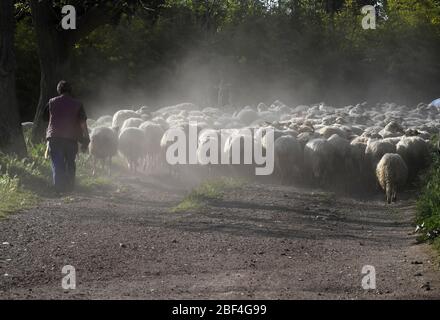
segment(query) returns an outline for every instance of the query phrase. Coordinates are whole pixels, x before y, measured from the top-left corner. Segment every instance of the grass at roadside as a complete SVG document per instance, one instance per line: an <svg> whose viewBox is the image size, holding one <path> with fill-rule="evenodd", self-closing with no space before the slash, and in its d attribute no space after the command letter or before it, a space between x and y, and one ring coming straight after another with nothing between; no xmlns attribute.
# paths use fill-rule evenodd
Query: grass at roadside
<svg viewBox="0 0 440 320"><path fill-rule="evenodd" d="M79 174L77 178L78 182L77 183L77 191L82 192L86 192L88 193L96 191L104 191L111 190L115 187L110 177L97 176L95 177L88 175Z"/></svg>
<svg viewBox="0 0 440 320"><path fill-rule="evenodd" d="M194 211L199 210L206 206L206 203L211 200L218 200L222 199L225 191L244 186L244 181L236 179L230 178L221 178L214 180L206 181L196 188L189 193L178 205L172 208L172 212L179 212Z"/></svg>
<svg viewBox="0 0 440 320"><path fill-rule="evenodd" d="M0 218L4 218L8 214L16 211L22 209L30 207L34 205L38 202L38 198L35 194L20 187L18 178L12 178L5 174L0 176Z"/></svg>
<svg viewBox="0 0 440 320"><path fill-rule="evenodd" d="M424 186L422 189L421 194L417 202L417 212L416 221L419 231L419 240L424 241L428 241L434 244L434 248L436 248L440 254L440 174L440 157L434 150L433 155L433 162L431 167L424 177ZM434 145L438 138L433 140Z"/></svg>
<svg viewBox="0 0 440 320"><path fill-rule="evenodd" d="M0 154L0 217L3 218L8 214L26 208L30 207L38 203L40 197L46 193L49 189L50 165L44 157L44 145L40 145L29 148L28 157L24 159L19 159L13 156L5 155Z"/></svg>
<svg viewBox="0 0 440 320"><path fill-rule="evenodd" d="M416 222L419 227L421 236L421 240L432 240L436 238L440 235L440 162L437 158L427 176L427 182L417 202L417 215Z"/></svg>
<svg viewBox="0 0 440 320"><path fill-rule="evenodd" d="M9 214L38 204L42 197L54 196L51 184L52 174L50 162L44 156L46 148L46 144L33 145L27 137L28 156L23 159L8 155L0 154L0 218L4 218ZM88 155L80 154L77 163L77 192L90 194L96 191L106 191L111 189L113 185L110 178L104 177L104 173L99 173L96 177L92 175L92 170Z"/></svg>

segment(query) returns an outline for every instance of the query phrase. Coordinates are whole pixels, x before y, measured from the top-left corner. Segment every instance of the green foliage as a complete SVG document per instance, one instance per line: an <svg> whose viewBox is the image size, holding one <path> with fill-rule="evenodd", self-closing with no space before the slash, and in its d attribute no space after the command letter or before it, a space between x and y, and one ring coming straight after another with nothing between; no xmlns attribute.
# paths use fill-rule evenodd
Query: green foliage
<svg viewBox="0 0 440 320"><path fill-rule="evenodd" d="M25 191L20 187L19 183L19 179L16 177L11 178L8 174L2 174L0 177L0 218L4 218L6 214L17 211L17 210L29 207L35 204L39 200L36 196L29 192Z"/></svg>
<svg viewBox="0 0 440 320"><path fill-rule="evenodd" d="M434 161L430 170L425 176L426 184L417 203L417 217L416 221L419 227L422 240L429 240L437 238L440 234L440 160L437 153L434 157Z"/></svg>
<svg viewBox="0 0 440 320"><path fill-rule="evenodd" d="M23 159L19 159L14 156L6 155L0 155L0 174L6 175L18 179L19 185L25 188L32 189L37 191L47 187L49 183L50 169L49 163L42 157L29 156L28 158Z"/></svg>
<svg viewBox="0 0 440 320"><path fill-rule="evenodd" d="M219 179L208 181L204 183L193 191L191 194L197 198L210 199L217 199L221 198L223 191L230 189L237 188L243 185L243 181L231 178L224 177Z"/></svg>
<svg viewBox="0 0 440 320"><path fill-rule="evenodd" d="M114 189L114 185L110 177L107 176L107 170L100 170L99 166L97 169L97 175L93 177L93 170L91 164L90 159L88 154L80 153L77 158L77 184L76 188L79 192L92 193L98 191L108 191ZM118 174L114 172L113 175Z"/></svg>
<svg viewBox="0 0 440 320"><path fill-rule="evenodd" d="M6 216L6 214L20 210L31 206L38 202L40 196L47 190L49 185L50 167L48 162L44 157L45 146L32 146L28 145L28 158L23 159L19 159L15 156L0 154L0 217Z"/></svg>
<svg viewBox="0 0 440 320"><path fill-rule="evenodd" d="M19 159L15 156L0 154L0 217L4 217L8 213L14 212L33 205L42 197L53 196L52 185L52 173L50 161L45 158L46 144L32 144L30 140L30 133L25 133L28 150L28 157L23 159ZM88 155L80 154L77 163L77 191L90 194L96 191L107 191L112 189L113 184L108 178L101 176L92 177L92 169L88 159Z"/></svg>
<svg viewBox="0 0 440 320"><path fill-rule="evenodd" d="M178 205L171 210L171 212L176 213L183 212L196 211L202 209L204 204L203 203L200 199L193 197L187 197L181 201Z"/></svg>
<svg viewBox="0 0 440 320"><path fill-rule="evenodd" d="M244 185L243 181L231 178L221 178L219 179L207 181L203 183L198 187L191 191L177 206L172 209L172 212L184 212L198 210L204 207L206 202L212 200L218 200L222 199L224 192L228 190L238 188Z"/></svg>
<svg viewBox="0 0 440 320"><path fill-rule="evenodd" d="M15 45L16 58L17 62L16 72L17 96L19 104L20 113L23 121L33 121L35 113L35 109L38 103L39 93L40 69L38 55L35 53L38 52L35 36L32 26L32 22L29 16L18 22L16 26Z"/></svg>
<svg viewBox="0 0 440 320"><path fill-rule="evenodd" d="M388 0L386 6L379 8L377 30L363 30L361 26L361 5L378 3L373 0L281 0L277 1L239 0L212 1L192 0L167 0L157 13L156 19L152 20L148 10L136 10L122 15L116 24L103 25L77 44L71 58L74 84L78 95L93 102L86 105L90 114L103 114L109 108L117 109L135 100L154 105L186 100L213 105L216 101L216 87L222 79L231 86L235 104L266 102L281 99L288 103L314 103L318 100L336 104L383 100L409 104L430 101L438 96L438 85L440 78L440 6L439 1ZM26 109L37 104L39 73L33 32L30 23L20 22L17 29L18 82L20 106ZM80 15L84 13L92 1L81 6ZM107 99L100 101L100 92Z"/></svg>

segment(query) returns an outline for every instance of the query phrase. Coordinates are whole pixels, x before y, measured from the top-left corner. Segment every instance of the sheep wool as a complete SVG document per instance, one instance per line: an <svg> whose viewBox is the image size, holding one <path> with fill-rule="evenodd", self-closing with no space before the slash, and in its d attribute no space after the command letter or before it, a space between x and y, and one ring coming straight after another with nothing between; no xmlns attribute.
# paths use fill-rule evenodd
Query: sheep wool
<svg viewBox="0 0 440 320"><path fill-rule="evenodd" d="M397 192L404 187L408 177L408 169L403 159L399 154L393 153L386 153L382 158L378 164L376 170L376 176L381 188L385 191L386 199L389 204L396 201L397 197Z"/></svg>

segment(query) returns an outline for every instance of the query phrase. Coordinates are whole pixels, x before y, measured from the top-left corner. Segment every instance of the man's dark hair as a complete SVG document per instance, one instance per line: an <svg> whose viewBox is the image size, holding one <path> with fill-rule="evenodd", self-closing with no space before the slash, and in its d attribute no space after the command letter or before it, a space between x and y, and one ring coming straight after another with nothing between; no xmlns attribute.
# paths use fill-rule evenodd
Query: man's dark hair
<svg viewBox="0 0 440 320"><path fill-rule="evenodd" d="M57 86L57 91L60 95L66 93L72 94L72 88L69 82L63 80L59 82Z"/></svg>

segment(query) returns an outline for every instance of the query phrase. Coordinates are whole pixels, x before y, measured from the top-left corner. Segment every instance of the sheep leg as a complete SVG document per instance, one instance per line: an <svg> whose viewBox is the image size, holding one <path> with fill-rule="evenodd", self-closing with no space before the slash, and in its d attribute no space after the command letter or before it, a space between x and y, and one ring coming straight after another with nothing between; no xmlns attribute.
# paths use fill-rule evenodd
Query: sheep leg
<svg viewBox="0 0 440 320"><path fill-rule="evenodd" d="M146 171L149 173L151 173L152 170L151 165L151 156L149 155L147 155L145 159L146 163L145 164Z"/></svg>
<svg viewBox="0 0 440 320"><path fill-rule="evenodd" d="M385 190L386 192L386 199L388 204L391 204L392 200L392 189L389 183L387 183L386 186Z"/></svg>
<svg viewBox="0 0 440 320"><path fill-rule="evenodd" d="M150 154L148 156L148 168L150 169L148 169L150 173L153 173L154 171L155 166L154 165L154 155Z"/></svg>
<svg viewBox="0 0 440 320"><path fill-rule="evenodd" d="M92 176L95 176L96 174L96 159L97 158L93 157L92 166Z"/></svg>
<svg viewBox="0 0 440 320"><path fill-rule="evenodd" d="M149 173L153 172L153 165L152 160L153 162L153 156L149 155L147 157L147 168Z"/></svg>
<svg viewBox="0 0 440 320"><path fill-rule="evenodd" d="M155 155L151 155L151 165L153 172L156 167L157 169L157 164Z"/></svg>
<svg viewBox="0 0 440 320"><path fill-rule="evenodd" d="M105 157L100 160L102 171L105 172L105 161L106 161Z"/></svg>
<svg viewBox="0 0 440 320"><path fill-rule="evenodd" d="M396 188L393 188L392 197L392 202L396 202L397 200L397 192Z"/></svg>
<svg viewBox="0 0 440 320"><path fill-rule="evenodd" d="M147 172L148 166L148 156L147 154L143 160L144 161L143 166L143 171L146 172Z"/></svg>

